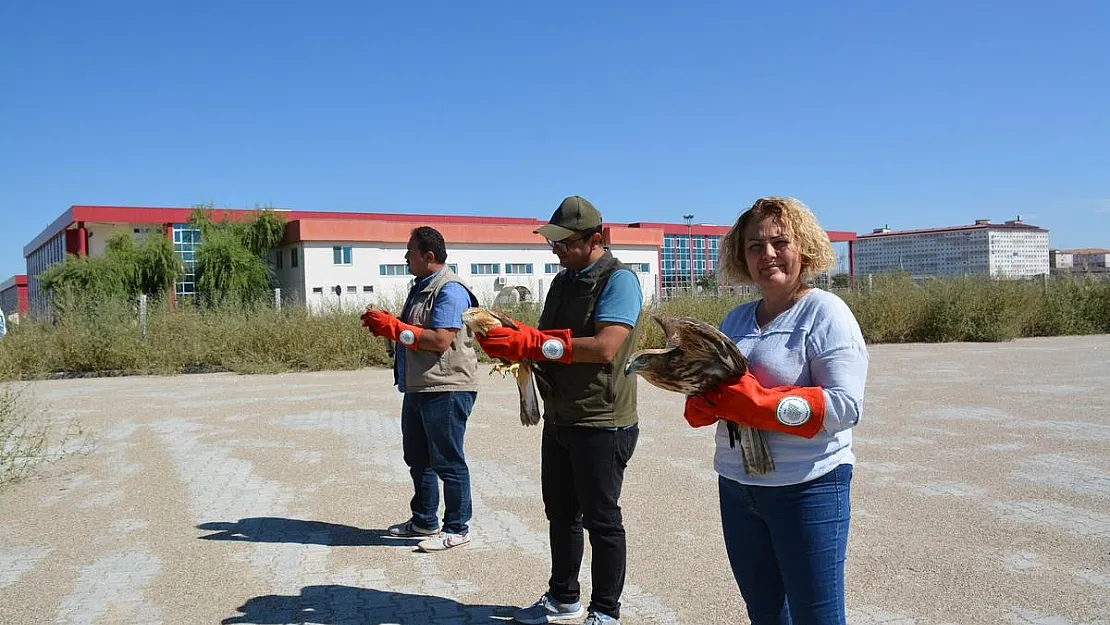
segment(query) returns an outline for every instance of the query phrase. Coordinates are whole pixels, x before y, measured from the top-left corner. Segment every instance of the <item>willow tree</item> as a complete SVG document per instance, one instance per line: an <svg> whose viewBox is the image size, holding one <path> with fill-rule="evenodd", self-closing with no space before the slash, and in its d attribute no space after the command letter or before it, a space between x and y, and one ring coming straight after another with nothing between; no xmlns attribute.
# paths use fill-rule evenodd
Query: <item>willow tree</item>
<svg viewBox="0 0 1110 625"><path fill-rule="evenodd" d="M261 299L276 285L275 275L265 258L285 237L285 220L281 214L271 209L260 209L241 221L230 213L213 210L210 206L195 206L190 219L191 225L200 231L200 243L195 252L195 281L197 294L207 305L216 306L231 302L248 305Z"/></svg>
<svg viewBox="0 0 1110 625"><path fill-rule="evenodd" d="M52 293L55 311L64 313L80 305L86 308L112 301L134 300L140 293L155 297L166 296L183 273L183 264L165 236L150 235L137 245L130 233L120 232L108 238L104 255L92 257L67 256L66 260L47 269L39 278L42 288Z"/></svg>

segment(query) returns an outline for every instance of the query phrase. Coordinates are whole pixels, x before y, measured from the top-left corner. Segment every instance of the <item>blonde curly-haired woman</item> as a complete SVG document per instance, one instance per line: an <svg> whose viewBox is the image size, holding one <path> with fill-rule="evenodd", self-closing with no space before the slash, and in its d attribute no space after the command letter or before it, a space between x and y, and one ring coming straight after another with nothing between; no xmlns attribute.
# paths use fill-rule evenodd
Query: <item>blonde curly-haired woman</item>
<svg viewBox="0 0 1110 625"><path fill-rule="evenodd" d="M836 295L810 286L809 280L831 267L836 260L828 238L811 211L796 198L760 198L741 215L721 243L721 273L726 279L758 285L762 298L737 306L723 320L719 329L732 339L750 361L750 371L686 402L685 417L694 428L718 423L714 464L719 476L720 510L727 554L753 625L844 625L844 567L850 516L850 484L853 470L852 429L860 420L869 356L857 322L847 305ZM776 470L764 475L747 475L738 447L731 446L726 420L766 431Z"/></svg>

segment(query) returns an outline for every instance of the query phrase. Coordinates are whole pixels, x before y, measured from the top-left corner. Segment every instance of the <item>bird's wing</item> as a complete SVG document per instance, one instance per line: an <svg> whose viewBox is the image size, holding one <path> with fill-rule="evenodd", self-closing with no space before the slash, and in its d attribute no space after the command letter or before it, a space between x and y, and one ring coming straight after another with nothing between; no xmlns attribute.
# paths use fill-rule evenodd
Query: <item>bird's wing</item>
<svg viewBox="0 0 1110 625"><path fill-rule="evenodd" d="M501 317L488 309L480 307L471 307L463 311L462 316L463 323L475 333L485 335L490 330L502 325Z"/></svg>
<svg viewBox="0 0 1110 625"><path fill-rule="evenodd" d="M509 328L516 329L517 326L513 319L501 312L495 309L488 309L488 313L497 320L503 326Z"/></svg>
<svg viewBox="0 0 1110 625"><path fill-rule="evenodd" d="M715 336L715 340L720 344L720 351L723 355L726 362L734 371L735 375L741 376L748 370L748 362L746 358L736 345L734 341L718 329L706 324Z"/></svg>

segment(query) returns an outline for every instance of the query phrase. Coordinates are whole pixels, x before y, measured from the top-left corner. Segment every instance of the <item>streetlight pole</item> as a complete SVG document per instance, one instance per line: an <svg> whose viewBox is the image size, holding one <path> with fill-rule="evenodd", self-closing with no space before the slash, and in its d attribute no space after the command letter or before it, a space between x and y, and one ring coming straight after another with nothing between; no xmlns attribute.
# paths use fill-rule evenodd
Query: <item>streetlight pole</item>
<svg viewBox="0 0 1110 625"><path fill-rule="evenodd" d="M694 284L695 276L693 258L692 222L694 215L692 214L684 214L683 218L687 227L688 235L688 249L690 269L690 276L691 280L690 289L690 293L694 294Z"/></svg>

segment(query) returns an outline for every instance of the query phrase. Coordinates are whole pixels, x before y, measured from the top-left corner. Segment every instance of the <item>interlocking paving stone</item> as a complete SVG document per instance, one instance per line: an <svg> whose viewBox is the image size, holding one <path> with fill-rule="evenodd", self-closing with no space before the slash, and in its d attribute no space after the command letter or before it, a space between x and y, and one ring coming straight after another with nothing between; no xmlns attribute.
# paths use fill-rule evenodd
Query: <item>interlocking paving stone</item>
<svg viewBox="0 0 1110 625"><path fill-rule="evenodd" d="M86 432L85 450L0 493L0 623L129 624L227 623L434 624L504 623L515 608L532 603L544 590L549 571L547 528L540 496L539 429L519 425L513 381L485 375L466 441L474 497L473 543L436 555L415 552L416 540L390 538L384 528L407 517L411 487L400 449L400 401L386 369L263 376L213 375L66 380L31 383L28 390L56 423L76 417ZM872 369L857 446L847 577L848 622L854 625L1110 625L1110 405L1105 368L1110 336L1023 340L1004 344L872 345ZM640 384L641 440L628 468L622 505L628 531L629 564L622 623L701 625L747 623L721 541L711 429L690 430L681 417L683 397ZM591 585L588 541L581 579L586 601Z"/></svg>

